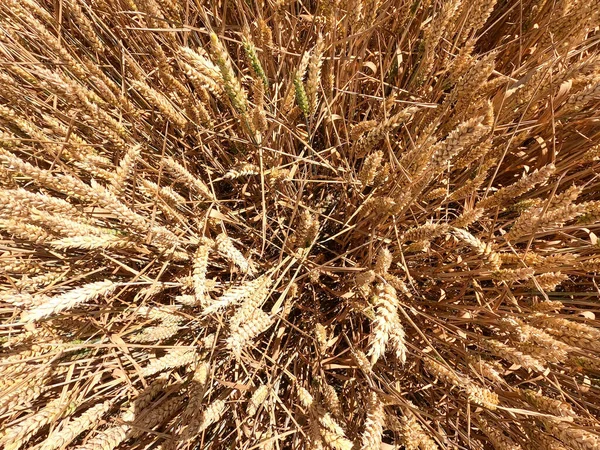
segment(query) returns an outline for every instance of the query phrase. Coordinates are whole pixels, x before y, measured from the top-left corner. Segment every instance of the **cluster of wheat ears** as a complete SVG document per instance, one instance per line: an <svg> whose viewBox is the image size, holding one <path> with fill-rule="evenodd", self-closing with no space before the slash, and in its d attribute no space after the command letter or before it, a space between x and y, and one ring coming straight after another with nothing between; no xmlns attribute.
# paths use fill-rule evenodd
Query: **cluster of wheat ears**
<svg viewBox="0 0 600 450"><path fill-rule="evenodd" d="M423 449L600 449L600 287L600 247L597 236L600 225L600 0L214 0L1 0L0 9L0 447L4 449L331 449L336 450Z"/></svg>

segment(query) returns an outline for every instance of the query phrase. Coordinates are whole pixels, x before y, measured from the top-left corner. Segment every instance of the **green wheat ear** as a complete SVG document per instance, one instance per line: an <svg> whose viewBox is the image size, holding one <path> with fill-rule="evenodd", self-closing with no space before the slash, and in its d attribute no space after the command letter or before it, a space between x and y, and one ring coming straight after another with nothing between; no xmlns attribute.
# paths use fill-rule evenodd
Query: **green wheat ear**
<svg viewBox="0 0 600 450"><path fill-rule="evenodd" d="M304 84L302 80L299 76L295 76L293 81L294 83L296 103L302 112L305 118L308 118L310 115L310 107Z"/></svg>
<svg viewBox="0 0 600 450"><path fill-rule="evenodd" d="M264 87L268 91L269 87L269 83L266 75L263 69L257 54L256 48L252 42L245 38L244 38L243 42L243 46L250 64L252 70L256 77L262 80Z"/></svg>

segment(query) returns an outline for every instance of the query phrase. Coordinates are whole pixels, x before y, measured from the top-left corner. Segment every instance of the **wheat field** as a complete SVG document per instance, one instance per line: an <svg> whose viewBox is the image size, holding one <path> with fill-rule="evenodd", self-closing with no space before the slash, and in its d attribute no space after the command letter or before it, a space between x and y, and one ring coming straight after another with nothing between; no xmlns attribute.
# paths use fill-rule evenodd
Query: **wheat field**
<svg viewBox="0 0 600 450"><path fill-rule="evenodd" d="M0 13L0 448L8 450L216 449L417 450L452 449L543 450L600 450L600 146L600 0L591 0L73 0L1 0Z"/></svg>

